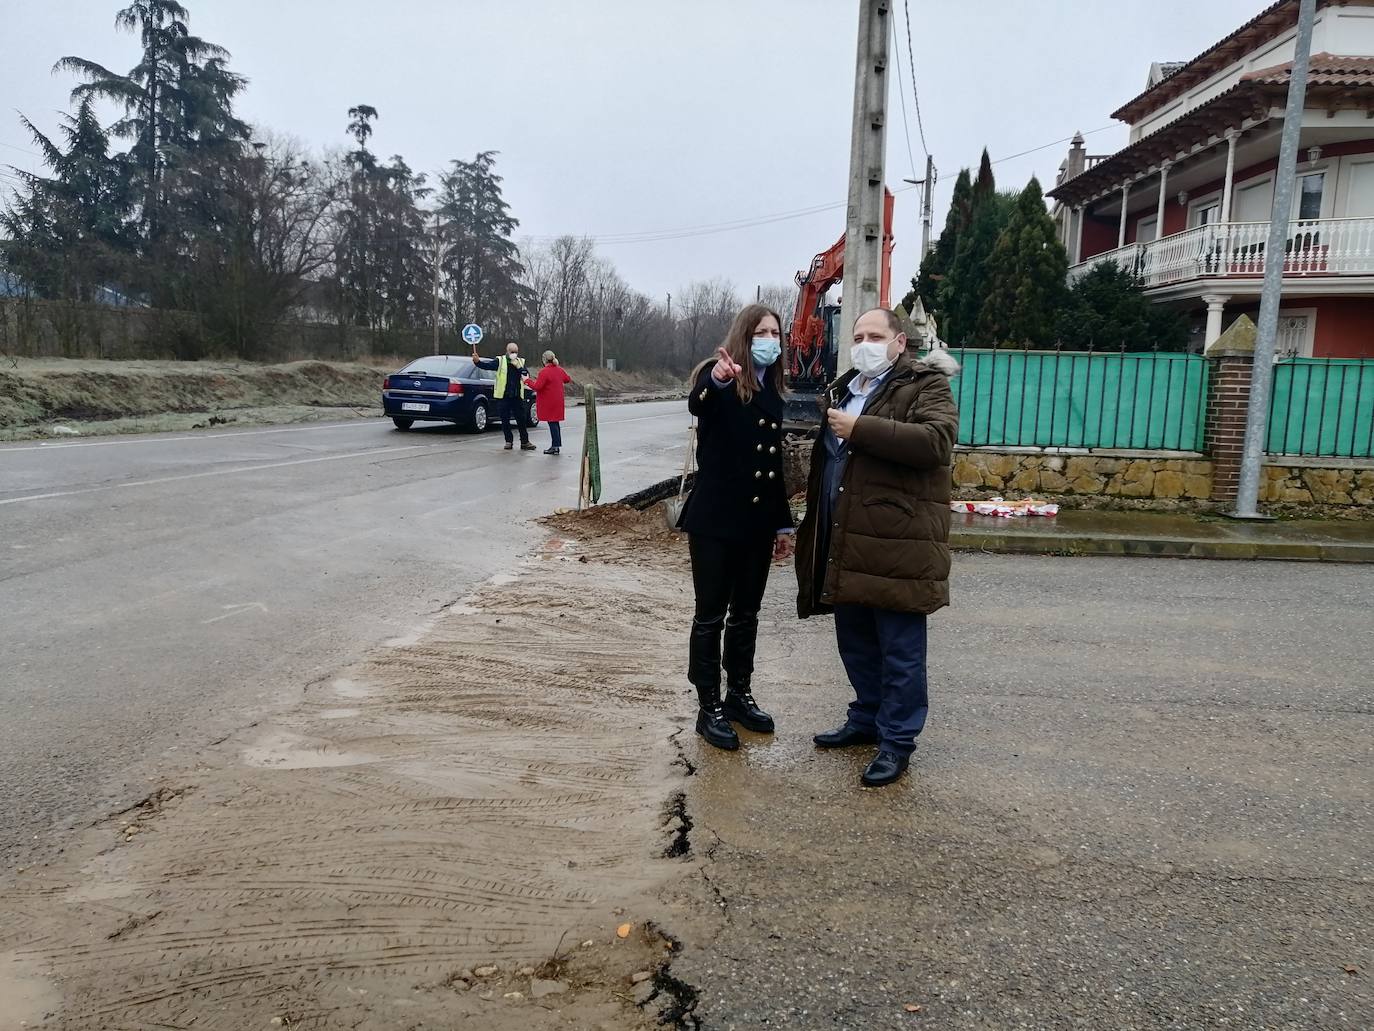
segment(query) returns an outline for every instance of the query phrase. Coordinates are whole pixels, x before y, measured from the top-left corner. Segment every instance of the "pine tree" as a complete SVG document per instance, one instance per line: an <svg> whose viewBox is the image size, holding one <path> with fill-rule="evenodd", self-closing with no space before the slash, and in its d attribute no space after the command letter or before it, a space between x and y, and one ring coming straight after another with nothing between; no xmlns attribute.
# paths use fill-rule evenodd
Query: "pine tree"
<svg viewBox="0 0 1374 1031"><path fill-rule="evenodd" d="M75 115L64 115L61 137L66 149L45 135L26 119L20 117L52 174L49 178L15 168L23 184L10 206L0 213L0 228L10 239L6 246L7 266L44 299L101 300L109 288L123 285L137 241L131 221L132 198L126 170L109 154L109 139L94 113L94 102L89 97L81 102Z"/></svg>
<svg viewBox="0 0 1374 1031"><path fill-rule="evenodd" d="M1032 347L1048 346L1054 337L1055 323L1064 302L1066 291L1067 256L1045 206L1039 182L1033 177L1019 196L987 262L987 293L976 323L979 342Z"/></svg>
<svg viewBox="0 0 1374 1031"><path fill-rule="evenodd" d="M62 57L53 70L75 72L86 80L71 91L74 104L92 98L110 101L124 108L124 116L109 129L112 136L133 139L126 163L134 174L134 189L145 242L156 250L173 214L166 211L172 204L167 182L168 173L193 152L205 147L234 148L248 139L250 128L233 114L232 100L246 85L246 80L227 69L228 53L222 47L190 34L188 9L175 0L135 0L116 14L116 28L138 33L142 47L141 61L125 75L114 72L96 62L74 56Z"/></svg>
<svg viewBox="0 0 1374 1031"><path fill-rule="evenodd" d="M1065 348L1075 350L1124 348L1129 351L1165 350L1184 351L1189 337L1188 326L1184 317L1166 305L1151 303L1130 271L1110 261L1096 266L1075 282L1056 321L1056 332Z"/></svg>
<svg viewBox="0 0 1374 1031"><path fill-rule="evenodd" d="M902 301L905 310L911 311L915 298L918 294L927 311L938 316L937 305L938 287L951 267L959 240L969 227L972 207L972 184L969 170L965 168L960 171L956 179L951 203L942 232L928 255L923 259L917 276L912 281L912 289Z"/></svg>
<svg viewBox="0 0 1374 1031"><path fill-rule="evenodd" d="M367 104L349 109L349 131L358 146L345 157L349 167L348 195L339 214L340 235L337 277L344 315L348 321L377 331L425 325L429 318L433 284L432 251L420 201L430 194L423 175L416 175L399 155L382 165L367 146L378 112Z"/></svg>
<svg viewBox="0 0 1374 1031"><path fill-rule="evenodd" d="M979 169L972 188L973 202L975 206L989 199L996 192L995 181L988 152L985 147L981 156Z"/></svg>
<svg viewBox="0 0 1374 1031"><path fill-rule="evenodd" d="M987 153L984 149L978 175L971 186L969 227L957 237L954 255L944 279L936 291L936 310L943 339L953 346L973 346L976 342L975 334L979 314L988 294L988 276L987 263L1015 203L1015 197L998 193Z"/></svg>
<svg viewBox="0 0 1374 1031"><path fill-rule="evenodd" d="M501 193L501 177L494 172L495 151L479 152L471 162L453 161L448 172L441 176L437 212L445 245L442 266L447 313L455 326L474 321L495 325L515 325L530 293L521 281L525 271L511 236L518 225Z"/></svg>

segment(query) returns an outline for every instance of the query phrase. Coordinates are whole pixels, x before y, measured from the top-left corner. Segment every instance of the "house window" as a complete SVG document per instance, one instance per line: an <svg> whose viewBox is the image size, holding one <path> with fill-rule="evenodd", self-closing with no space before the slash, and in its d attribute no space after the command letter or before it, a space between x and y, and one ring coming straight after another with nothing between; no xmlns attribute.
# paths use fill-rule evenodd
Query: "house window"
<svg viewBox="0 0 1374 1031"><path fill-rule="evenodd" d="M1282 309L1279 314L1274 360L1312 357L1317 309Z"/></svg>
<svg viewBox="0 0 1374 1031"><path fill-rule="evenodd" d="M1299 192L1298 219L1302 221L1321 219L1325 172L1318 172L1300 176L1299 181Z"/></svg>
<svg viewBox="0 0 1374 1031"><path fill-rule="evenodd" d="M1137 227L1136 243L1148 243L1158 239L1157 226L1157 216L1153 216L1140 220Z"/></svg>
<svg viewBox="0 0 1374 1031"><path fill-rule="evenodd" d="M1221 207L1219 202L1215 201L1196 207L1193 212L1194 226L1199 227L1214 224L1219 221Z"/></svg>

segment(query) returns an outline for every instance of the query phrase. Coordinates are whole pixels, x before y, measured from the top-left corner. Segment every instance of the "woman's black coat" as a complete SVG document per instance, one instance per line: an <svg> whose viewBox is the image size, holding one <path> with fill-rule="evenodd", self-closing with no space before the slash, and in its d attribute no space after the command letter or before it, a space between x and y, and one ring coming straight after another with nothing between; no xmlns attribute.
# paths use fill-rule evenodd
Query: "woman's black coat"
<svg viewBox="0 0 1374 1031"><path fill-rule="evenodd" d="M678 527L690 534L732 539L766 538L794 524L784 484L782 434L783 400L767 376L749 404L742 403L733 383L718 387L711 376L712 364L698 375L688 399L689 412L698 418L696 484L683 508Z"/></svg>

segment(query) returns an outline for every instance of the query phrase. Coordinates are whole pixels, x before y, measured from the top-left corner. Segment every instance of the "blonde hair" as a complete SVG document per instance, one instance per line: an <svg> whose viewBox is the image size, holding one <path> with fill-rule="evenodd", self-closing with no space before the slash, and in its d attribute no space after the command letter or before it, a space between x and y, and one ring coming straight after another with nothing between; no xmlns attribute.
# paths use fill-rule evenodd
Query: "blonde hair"
<svg viewBox="0 0 1374 1031"><path fill-rule="evenodd" d="M545 350L541 356L545 364L558 364L557 358L554 352L550 350Z"/></svg>

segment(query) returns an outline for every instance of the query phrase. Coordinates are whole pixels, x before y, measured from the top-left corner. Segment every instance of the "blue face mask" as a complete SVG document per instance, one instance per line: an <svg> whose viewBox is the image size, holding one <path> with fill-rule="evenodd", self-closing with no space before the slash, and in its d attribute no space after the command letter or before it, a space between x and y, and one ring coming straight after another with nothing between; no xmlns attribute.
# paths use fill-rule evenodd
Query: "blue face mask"
<svg viewBox="0 0 1374 1031"><path fill-rule="evenodd" d="M781 350L779 341L771 337L756 337L752 340L751 353L752 359L755 365L764 368L771 366L780 356Z"/></svg>

